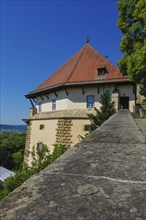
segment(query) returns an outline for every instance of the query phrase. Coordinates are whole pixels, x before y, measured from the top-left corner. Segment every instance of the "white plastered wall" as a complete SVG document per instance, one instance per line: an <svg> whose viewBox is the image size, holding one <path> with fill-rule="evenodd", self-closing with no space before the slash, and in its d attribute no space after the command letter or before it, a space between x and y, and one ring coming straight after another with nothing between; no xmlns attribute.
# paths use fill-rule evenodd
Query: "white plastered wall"
<svg viewBox="0 0 146 220"><path fill-rule="evenodd" d="M32 121L31 130L31 135L30 140L29 151L32 151L33 147L37 148L37 143L41 143L46 144L49 150L51 154L52 153L54 146L53 148L53 144L55 144L57 123L59 121L56 119L52 119L54 120L38 120ZM31 165L31 157L29 157L28 164ZM44 127L41 131L40 126L40 125L44 125Z"/></svg>
<svg viewBox="0 0 146 220"><path fill-rule="evenodd" d="M87 108L87 105L86 100L88 95L94 95L95 97L95 107L99 108L100 106L99 100L100 96L100 94L97 94L97 89L94 87L88 87L90 88L85 88L84 91L84 95L82 89L80 88L74 89L70 89L69 92L68 100L67 105L67 109L83 109Z"/></svg>
<svg viewBox="0 0 146 220"><path fill-rule="evenodd" d="M84 130L85 125L90 125L90 120L88 119L80 119L78 120L72 120L72 125L73 123L71 130L72 140L71 138L72 142L72 145L70 146L73 146L77 143L83 140L82 139L80 136L84 137L86 133L87 133L89 132Z"/></svg>
<svg viewBox="0 0 146 220"><path fill-rule="evenodd" d="M43 100L42 101L41 97L37 97L37 103L36 107L38 112L38 103L42 103L42 112L47 112L52 111L52 99L56 99L56 110L75 109L85 109L87 104L86 103L86 99L87 95L95 95L95 107L99 108L100 106L99 100L100 96L100 94L97 94L97 88L93 87L95 88L87 88L84 90L85 94L82 93L82 89L81 88L71 89L67 89L68 95L66 94L65 90L63 90L56 92L58 96L57 98L54 93L50 93L49 95L49 99L46 98L48 97L42 96Z"/></svg>
<svg viewBox="0 0 146 220"><path fill-rule="evenodd" d="M34 146L35 148L37 147L37 143L41 143L46 144L51 154L53 152L54 146L56 139L56 131L58 120L59 119L49 119L45 120L38 120L32 121L31 130L31 134L29 150L31 152ZM84 135L88 132L84 130L84 126L90 124L90 120L88 119L70 119L72 120L71 133L71 147L82 140L80 136L80 135L84 137ZM31 166L32 159L31 156L29 156L28 161L28 165ZM44 125L44 129L40 130L40 125Z"/></svg>
<svg viewBox="0 0 146 220"><path fill-rule="evenodd" d="M42 112L48 112L52 111L52 100L55 99L56 99L56 110L63 110L67 109L68 96L67 95L65 91L66 90L62 90L58 92L56 92L58 97L55 97L57 96L53 93L51 93L48 95L49 99L45 96L42 96L43 100L42 101L41 97L38 97L37 100L37 104L40 103L42 103ZM38 104L36 107L38 111Z"/></svg>
<svg viewBox="0 0 146 220"><path fill-rule="evenodd" d="M56 99L56 110L75 109L85 109L87 104L86 103L86 99L87 95L94 95L95 97L95 107L98 108L102 105L99 103L100 95L103 94L103 88L107 88L111 89L111 94L114 89L114 85L108 85L106 86L100 86L99 90L98 91L97 86L87 87L84 88L84 95L82 89L83 88L73 88L67 89L68 95L67 95L65 90L61 90L56 92L58 97L56 97L55 93L51 93L47 96L49 96L49 99L48 100L46 96L41 96L43 97L43 101L40 96L37 99L37 103L41 102L42 104L42 112L47 112L52 111L52 99ZM119 90L119 97L128 96L129 98L129 109L132 113L134 108L135 102L135 94L133 94L133 85L129 84L130 85L118 85L117 84L116 89ZM38 105L36 107L38 110Z"/></svg>

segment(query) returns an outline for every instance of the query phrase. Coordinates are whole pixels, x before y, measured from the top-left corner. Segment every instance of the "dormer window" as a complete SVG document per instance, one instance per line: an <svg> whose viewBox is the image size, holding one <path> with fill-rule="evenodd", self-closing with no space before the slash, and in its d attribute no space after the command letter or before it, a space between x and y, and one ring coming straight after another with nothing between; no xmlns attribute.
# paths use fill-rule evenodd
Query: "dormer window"
<svg viewBox="0 0 146 220"><path fill-rule="evenodd" d="M106 66L99 66L97 67L98 75L103 75L109 72L107 70L106 67Z"/></svg>

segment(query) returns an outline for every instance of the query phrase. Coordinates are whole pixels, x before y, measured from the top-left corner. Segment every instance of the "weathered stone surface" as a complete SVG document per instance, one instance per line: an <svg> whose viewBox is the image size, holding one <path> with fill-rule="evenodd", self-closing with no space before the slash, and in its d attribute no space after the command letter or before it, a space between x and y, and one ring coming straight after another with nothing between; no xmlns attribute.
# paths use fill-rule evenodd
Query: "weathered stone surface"
<svg viewBox="0 0 146 220"><path fill-rule="evenodd" d="M139 118L141 117L137 118L134 118L134 119L144 134L146 137L146 115L145 118Z"/></svg>
<svg viewBox="0 0 146 220"><path fill-rule="evenodd" d="M61 119L68 118L79 118L88 119L88 118L87 114L90 113L95 113L94 109L92 108L90 109L75 109L65 110L61 110L49 112L38 113L32 116L31 119L31 120L42 119L54 119L59 118L57 119L63 118ZM30 119L25 119L28 120Z"/></svg>
<svg viewBox="0 0 146 220"><path fill-rule="evenodd" d="M32 177L1 202L1 219L23 220L27 219L32 220L86 220L146 220L146 145L144 136L127 110L122 110L112 117L83 141L68 151L52 164L38 174Z"/></svg>

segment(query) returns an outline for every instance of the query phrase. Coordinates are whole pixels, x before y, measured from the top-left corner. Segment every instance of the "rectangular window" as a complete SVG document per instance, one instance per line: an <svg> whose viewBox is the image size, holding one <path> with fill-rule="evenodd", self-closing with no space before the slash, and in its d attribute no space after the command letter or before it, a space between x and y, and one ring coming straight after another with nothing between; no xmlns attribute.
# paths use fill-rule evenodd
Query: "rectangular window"
<svg viewBox="0 0 146 220"><path fill-rule="evenodd" d="M52 109L53 111L56 110L56 99L52 99Z"/></svg>
<svg viewBox="0 0 146 220"><path fill-rule="evenodd" d="M41 113L42 111L42 103L38 103L38 112Z"/></svg>
<svg viewBox="0 0 146 220"><path fill-rule="evenodd" d="M94 95L88 95L87 98L87 108L91 108L94 107L95 97Z"/></svg>
<svg viewBox="0 0 146 220"><path fill-rule="evenodd" d="M44 125L42 123L40 126L40 130L43 130L44 129Z"/></svg>
<svg viewBox="0 0 146 220"><path fill-rule="evenodd" d="M90 126L92 125L84 125L84 131L90 131Z"/></svg>
<svg viewBox="0 0 146 220"><path fill-rule="evenodd" d="M105 89L104 87L104 92L109 92L107 93L111 94L111 88L106 87Z"/></svg>
<svg viewBox="0 0 146 220"><path fill-rule="evenodd" d="M43 144L44 143L40 142L38 143L37 144L37 150L41 150L43 146Z"/></svg>

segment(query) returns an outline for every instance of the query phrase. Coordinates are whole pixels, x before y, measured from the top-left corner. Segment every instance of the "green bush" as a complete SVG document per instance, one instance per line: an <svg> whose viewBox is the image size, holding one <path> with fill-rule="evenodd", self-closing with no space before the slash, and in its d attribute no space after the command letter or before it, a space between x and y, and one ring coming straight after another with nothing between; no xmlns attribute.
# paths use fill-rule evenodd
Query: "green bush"
<svg viewBox="0 0 146 220"><path fill-rule="evenodd" d="M90 132L91 132L97 128L98 127L112 115L116 112L115 107L115 105L113 101L111 101L110 93L106 92L100 97L100 102L102 105L100 108L100 109L95 108L95 110L96 114L88 114L88 116L91 122L90 128Z"/></svg>
<svg viewBox="0 0 146 220"><path fill-rule="evenodd" d="M43 145L42 148L35 151L35 149L33 149L33 151L31 153L33 159L32 166L31 168L26 165L25 164L20 172L20 170L16 172L15 176L9 178L5 180L3 184L3 188L0 193L0 199L2 199L19 186L33 175L38 173L54 161L64 153L67 149L65 146L66 145L59 144L55 144L54 146L54 150L52 154L49 154L49 152L46 145Z"/></svg>

